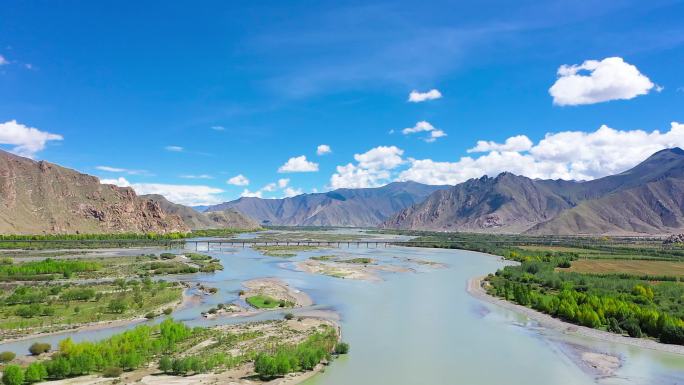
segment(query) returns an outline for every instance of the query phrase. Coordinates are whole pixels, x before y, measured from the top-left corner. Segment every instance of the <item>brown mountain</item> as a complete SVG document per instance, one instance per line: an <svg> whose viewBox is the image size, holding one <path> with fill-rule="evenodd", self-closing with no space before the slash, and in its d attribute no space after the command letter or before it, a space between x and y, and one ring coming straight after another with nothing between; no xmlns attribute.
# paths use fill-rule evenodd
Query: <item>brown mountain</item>
<svg viewBox="0 0 684 385"><path fill-rule="evenodd" d="M684 151L678 148L659 151L634 168L619 174L584 182L553 180L535 180L507 173L501 174L495 178L484 177L470 180L446 190L435 192L423 202L401 211L381 225L390 228L485 232L545 234L656 234L680 232L684 229Z"/></svg>
<svg viewBox="0 0 684 385"><path fill-rule="evenodd" d="M398 211L422 201L433 192L449 186L431 186L413 182L397 182L376 188L339 189L324 193L303 194L294 197L279 199L266 199L247 197L209 207L205 212L222 211L229 208L235 210L256 220L265 225L304 226L370 227L376 226Z"/></svg>
<svg viewBox="0 0 684 385"><path fill-rule="evenodd" d="M190 207L170 202L161 195L152 194L140 196L142 198L149 199L159 204L164 211L170 214L178 215L190 229L195 230L226 228L257 229L260 227L256 221L240 213L233 209L227 209L220 211L206 212L200 212Z"/></svg>
<svg viewBox="0 0 684 385"><path fill-rule="evenodd" d="M178 216L165 213L157 202L138 197L132 189L100 184L98 178L43 161L35 161L8 153L0 150L0 233L9 234L74 233L151 232L166 233L190 230Z"/></svg>

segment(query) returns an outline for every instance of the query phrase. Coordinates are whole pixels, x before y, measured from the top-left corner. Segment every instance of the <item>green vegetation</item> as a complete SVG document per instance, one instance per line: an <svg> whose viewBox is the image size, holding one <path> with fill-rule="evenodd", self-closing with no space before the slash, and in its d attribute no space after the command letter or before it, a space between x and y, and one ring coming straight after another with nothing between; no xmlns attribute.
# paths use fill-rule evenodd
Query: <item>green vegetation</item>
<svg viewBox="0 0 684 385"><path fill-rule="evenodd" d="M188 237L190 238L201 237L217 237L228 236L242 233L262 230L261 228L251 229L223 228L225 229L215 229L195 230L190 233Z"/></svg>
<svg viewBox="0 0 684 385"><path fill-rule="evenodd" d="M312 370L323 360L330 360L331 356L331 352L336 351L337 335L333 328L327 327L324 331L316 333L310 336L302 343L295 345L285 345L277 346L272 353L262 353L258 354L254 362L255 370L262 379L266 380L298 371L308 371Z"/></svg>
<svg viewBox="0 0 684 385"><path fill-rule="evenodd" d="M7 351L0 353L0 363L6 363L12 361L16 357L15 353Z"/></svg>
<svg viewBox="0 0 684 385"><path fill-rule="evenodd" d="M374 262L371 258L363 257L356 257L358 258L354 258L342 260L339 262L354 264L363 264L365 265L374 263Z"/></svg>
<svg viewBox="0 0 684 385"><path fill-rule="evenodd" d="M289 302L291 301L278 300L266 295L254 295L246 298L246 302L252 306L259 309L270 309L278 307L282 308L286 308L293 307L295 303Z"/></svg>
<svg viewBox="0 0 684 385"><path fill-rule="evenodd" d="M33 343L29 348L29 352L33 355L36 356L45 353L49 352L52 346L48 343L43 343L35 342L37 343Z"/></svg>
<svg viewBox="0 0 684 385"><path fill-rule="evenodd" d="M21 264L5 263L0 265L0 281L21 281L44 280L52 280L58 278L70 278L74 273L94 271L100 268L99 264L92 262L77 260L55 260L49 258L41 261L20 263Z"/></svg>
<svg viewBox="0 0 684 385"><path fill-rule="evenodd" d="M140 317L151 312L155 314L161 313L160 309L181 301L182 289L179 284L161 281L155 282L148 278L140 280L128 280L120 279L114 282L78 285L68 283L47 285L19 286L11 290L5 290L0 296L0 337L5 338L19 336L37 332L56 331L77 325L103 321Z"/></svg>
<svg viewBox="0 0 684 385"><path fill-rule="evenodd" d="M337 259L338 259L338 257L333 255L326 255L322 256L313 256L308 259L319 261L333 261Z"/></svg>

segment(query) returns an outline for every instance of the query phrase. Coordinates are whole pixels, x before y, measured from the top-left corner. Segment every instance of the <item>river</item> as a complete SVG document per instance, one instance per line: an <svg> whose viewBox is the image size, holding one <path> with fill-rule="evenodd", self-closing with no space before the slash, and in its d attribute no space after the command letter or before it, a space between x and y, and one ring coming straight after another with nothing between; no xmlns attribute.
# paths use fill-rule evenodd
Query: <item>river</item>
<svg viewBox="0 0 684 385"><path fill-rule="evenodd" d="M223 260L224 270L216 273L173 278L190 282L200 282L220 290L218 295L205 297L201 303L176 311L173 316L192 325L204 326L258 319L281 318L282 313L272 312L246 319L220 317L211 321L198 315L217 304L236 300L243 280L264 277L278 277L311 295L318 309L333 310L339 314L344 340L351 344L350 355L337 360L322 373L307 381L306 385L392 384L396 385L439 384L487 385L502 384L538 385L631 384L647 385L662 384L684 384L684 357L640 348L569 336L540 327L516 313L473 298L465 290L467 279L496 271L506 263L495 257L470 251L392 247L375 249L361 248L322 250L299 253L296 257L287 259L264 256L249 248L229 249L207 253ZM382 262L403 263L403 258L414 258L445 263L447 268L437 269L427 266L418 267L415 273L382 273L382 282L355 281L310 274L294 270L293 262L317 255L327 255L332 253L347 253L354 256L370 256ZM574 358L575 347L620 356L622 363L615 376L601 378L579 366ZM31 340L0 344L0 349L25 353L28 346L37 340L55 343L69 335L77 341L103 338L131 326L92 331L73 332Z"/></svg>

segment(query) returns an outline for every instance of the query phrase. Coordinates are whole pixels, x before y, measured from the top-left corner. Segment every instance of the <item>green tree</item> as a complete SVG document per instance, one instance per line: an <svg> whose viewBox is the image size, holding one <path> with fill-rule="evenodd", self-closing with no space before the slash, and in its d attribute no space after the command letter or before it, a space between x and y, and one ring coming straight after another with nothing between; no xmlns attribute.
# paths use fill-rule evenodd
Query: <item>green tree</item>
<svg viewBox="0 0 684 385"><path fill-rule="evenodd" d="M173 368L173 364L171 359L167 356L164 356L160 359L159 364L159 369L165 373L169 373L171 372Z"/></svg>
<svg viewBox="0 0 684 385"><path fill-rule="evenodd" d="M28 383L34 383L43 381L48 375L47 370L44 364L40 362L34 362L29 364L25 371L25 381Z"/></svg>
<svg viewBox="0 0 684 385"><path fill-rule="evenodd" d="M22 385L24 381L24 372L20 366L14 365L9 365L4 368L2 379L3 385Z"/></svg>

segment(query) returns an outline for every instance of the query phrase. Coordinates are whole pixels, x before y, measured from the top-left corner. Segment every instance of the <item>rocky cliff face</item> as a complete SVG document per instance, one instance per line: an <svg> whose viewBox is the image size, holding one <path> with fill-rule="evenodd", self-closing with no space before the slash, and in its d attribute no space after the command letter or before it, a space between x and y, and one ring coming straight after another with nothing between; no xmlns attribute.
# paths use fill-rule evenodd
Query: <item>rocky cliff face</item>
<svg viewBox="0 0 684 385"><path fill-rule="evenodd" d="M184 232L189 230L178 216L166 214L157 202L138 197L132 189L100 184L98 178L43 161L38 162L11 154L0 150L0 233L9 234L76 233L147 232L167 233L172 232Z"/></svg>
<svg viewBox="0 0 684 385"><path fill-rule="evenodd" d="M205 212L200 212L190 207L170 202L164 197L160 195L144 195L140 197L156 203L167 213L178 215L189 228L195 230L229 228L250 229L256 229L260 227L256 221L230 208L220 211Z"/></svg>
<svg viewBox="0 0 684 385"><path fill-rule="evenodd" d="M495 178L484 177L470 180L446 190L435 192L423 202L401 211L380 225L387 228L485 232L545 234L609 234L618 235L675 233L684 230L684 150L674 148L657 152L636 167L619 174L584 182L553 180L535 180L507 173L501 174Z"/></svg>

